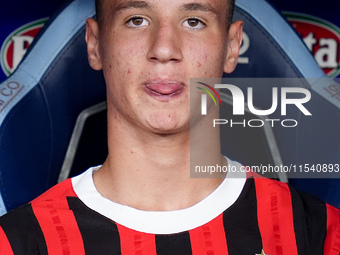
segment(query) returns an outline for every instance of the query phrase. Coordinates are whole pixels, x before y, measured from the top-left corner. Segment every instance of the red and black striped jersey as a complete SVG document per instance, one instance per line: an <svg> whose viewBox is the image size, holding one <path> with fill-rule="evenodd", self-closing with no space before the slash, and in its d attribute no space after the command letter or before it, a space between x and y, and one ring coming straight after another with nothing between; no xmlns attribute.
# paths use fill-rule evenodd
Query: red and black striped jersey
<svg viewBox="0 0 340 255"><path fill-rule="evenodd" d="M93 168L83 174L60 183L33 201L7 214L0 218L0 255L64 254L89 255L112 254L131 254L162 255L172 254L215 255L254 255L259 254L282 255L292 255L296 254L313 255L323 254L332 255L339 255L340 247L340 214L338 210L311 196L301 193L284 183L264 178L237 178L230 174L215 191L196 205L182 210L161 212L143 211L115 203L101 196L95 188L92 177Z"/></svg>

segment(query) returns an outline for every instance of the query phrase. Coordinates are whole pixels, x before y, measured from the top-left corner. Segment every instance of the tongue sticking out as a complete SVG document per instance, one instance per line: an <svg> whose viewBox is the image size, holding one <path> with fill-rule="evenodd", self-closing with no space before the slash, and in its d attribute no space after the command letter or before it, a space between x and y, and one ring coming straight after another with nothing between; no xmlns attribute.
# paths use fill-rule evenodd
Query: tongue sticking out
<svg viewBox="0 0 340 255"><path fill-rule="evenodd" d="M149 91L162 95L170 95L183 89L183 85L181 84L175 83L161 84L157 83L153 83L151 84L147 84L146 87Z"/></svg>

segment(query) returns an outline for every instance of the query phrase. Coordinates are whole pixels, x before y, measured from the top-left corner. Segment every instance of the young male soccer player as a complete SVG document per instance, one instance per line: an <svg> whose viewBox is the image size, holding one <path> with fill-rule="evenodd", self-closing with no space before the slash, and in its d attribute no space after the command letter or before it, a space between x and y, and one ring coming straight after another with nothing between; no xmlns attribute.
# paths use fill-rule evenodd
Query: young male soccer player
<svg viewBox="0 0 340 255"><path fill-rule="evenodd" d="M11 212L0 219L0 254L168 254L233 254L237 255L250 254L339 254L340 240L339 211L318 200L302 195L285 184L266 179L247 178L241 173L236 177L232 172L221 178L190 178L190 140L209 124L206 117L199 119L190 127L189 94L190 78L204 77L211 78L221 77L223 72L232 72L236 65L242 37L242 22L230 23L234 4L232 0L98 0L97 5L97 20L88 19L86 36L89 62L92 68L99 70L103 69L107 87L108 123L108 138L109 154L104 164L90 169L80 176L62 182L29 204ZM212 134L197 140L195 146L204 147L204 151L195 153L196 159L207 158L216 164L240 167L239 163L231 161L220 154L219 134ZM218 109L213 107L211 117L218 116ZM191 100L200 100L198 95L191 95Z"/></svg>

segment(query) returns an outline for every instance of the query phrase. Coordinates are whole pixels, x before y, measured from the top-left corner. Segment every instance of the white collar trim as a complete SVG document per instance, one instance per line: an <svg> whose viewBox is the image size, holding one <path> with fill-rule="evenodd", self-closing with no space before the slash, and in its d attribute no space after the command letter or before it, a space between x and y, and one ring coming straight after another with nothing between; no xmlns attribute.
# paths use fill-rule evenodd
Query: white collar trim
<svg viewBox="0 0 340 255"><path fill-rule="evenodd" d="M229 172L227 176L217 189L200 202L188 208L172 211L144 211L116 203L104 197L97 191L92 178L93 171L97 170L100 167L94 167L89 169L79 176L72 178L73 189L79 198L86 206L119 224L134 230L147 233L160 234L172 234L190 230L205 224L212 220L229 208L236 201L243 189L246 179L246 172L237 173ZM237 170L242 168L240 163L227 159L229 166L235 166Z"/></svg>

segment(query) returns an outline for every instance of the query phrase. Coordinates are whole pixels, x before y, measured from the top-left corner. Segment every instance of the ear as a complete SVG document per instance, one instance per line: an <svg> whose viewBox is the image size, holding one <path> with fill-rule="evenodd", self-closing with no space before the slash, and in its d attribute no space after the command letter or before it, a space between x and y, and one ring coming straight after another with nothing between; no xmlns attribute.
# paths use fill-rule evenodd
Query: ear
<svg viewBox="0 0 340 255"><path fill-rule="evenodd" d="M229 73L233 72L237 64L239 54L239 50L241 46L242 42L243 21L237 21L230 25L228 36L228 43L227 48L228 46L226 57L226 61L224 67L224 72Z"/></svg>
<svg viewBox="0 0 340 255"><path fill-rule="evenodd" d="M91 67L95 70L100 70L102 69L102 65L100 56L99 51L99 29L98 24L94 19L90 18L89 17L86 21L86 32L85 39L87 44L88 60Z"/></svg>

